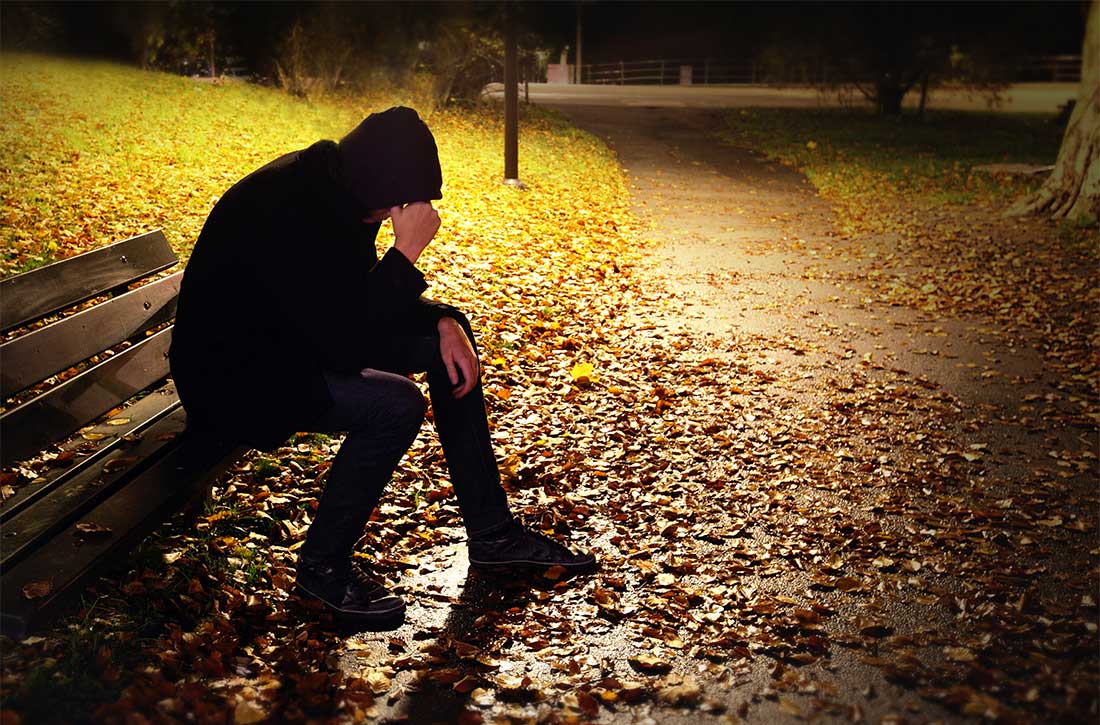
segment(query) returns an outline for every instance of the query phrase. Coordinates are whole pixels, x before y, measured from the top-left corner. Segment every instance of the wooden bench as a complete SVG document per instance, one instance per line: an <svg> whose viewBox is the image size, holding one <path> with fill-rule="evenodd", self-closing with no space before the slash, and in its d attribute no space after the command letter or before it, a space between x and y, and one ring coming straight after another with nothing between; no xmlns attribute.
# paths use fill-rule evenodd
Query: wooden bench
<svg viewBox="0 0 1100 725"><path fill-rule="evenodd" d="M175 512L202 504L215 477L242 455L245 449L184 433L186 417L168 375L168 351L181 273L157 276L179 262L161 231L154 231L0 281L0 392L5 403L0 422L0 462L8 473L31 469L40 476L25 485L4 486L5 499L0 506L0 632L18 639L59 613L105 565L122 561L129 550Z"/></svg>

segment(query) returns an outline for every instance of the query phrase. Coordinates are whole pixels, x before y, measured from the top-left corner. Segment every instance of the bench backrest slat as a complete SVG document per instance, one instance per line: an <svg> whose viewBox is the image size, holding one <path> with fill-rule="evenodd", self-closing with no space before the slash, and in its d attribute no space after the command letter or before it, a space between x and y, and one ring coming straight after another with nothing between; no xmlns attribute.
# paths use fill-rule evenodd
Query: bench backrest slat
<svg viewBox="0 0 1100 725"><path fill-rule="evenodd" d="M59 440L148 387L167 376L171 327L145 339L0 417L0 465L9 465L41 451L45 442Z"/></svg>
<svg viewBox="0 0 1100 725"><path fill-rule="evenodd" d="M35 384L142 332L173 319L182 273L178 272L9 341L0 346L0 397L5 399Z"/></svg>
<svg viewBox="0 0 1100 725"><path fill-rule="evenodd" d="M178 261L161 230L156 230L18 275L0 281L0 333L18 327L170 267Z"/></svg>

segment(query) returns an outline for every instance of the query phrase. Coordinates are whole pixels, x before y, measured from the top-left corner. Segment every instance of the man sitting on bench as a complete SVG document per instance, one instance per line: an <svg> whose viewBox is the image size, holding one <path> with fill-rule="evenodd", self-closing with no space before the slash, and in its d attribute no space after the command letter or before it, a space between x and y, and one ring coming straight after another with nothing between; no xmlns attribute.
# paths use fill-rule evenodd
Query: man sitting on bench
<svg viewBox="0 0 1100 725"><path fill-rule="evenodd" d="M348 432L333 465L298 560L297 584L300 595L320 600L332 612L360 623L382 625L402 619L405 603L370 578L352 559L353 549L396 466L417 435L425 413L425 398L407 375L425 371L436 425L466 528L471 566L483 569L560 566L571 572L590 570L596 562L518 524L510 512L491 445L474 338L469 322L458 309L420 296L427 284L414 265L441 225L430 200L441 199L441 172L434 137L414 110L399 107L371 115L339 142L321 141L272 161L234 185L214 206L197 241L183 276L170 355L172 374L192 428L270 450L298 431ZM396 239L380 261L373 246L381 222L391 218Z"/></svg>

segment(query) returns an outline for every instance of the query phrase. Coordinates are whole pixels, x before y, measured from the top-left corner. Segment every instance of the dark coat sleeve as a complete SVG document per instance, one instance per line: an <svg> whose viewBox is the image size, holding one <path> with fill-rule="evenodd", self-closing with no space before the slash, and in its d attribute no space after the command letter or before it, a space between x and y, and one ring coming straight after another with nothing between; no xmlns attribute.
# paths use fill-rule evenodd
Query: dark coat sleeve
<svg viewBox="0 0 1100 725"><path fill-rule="evenodd" d="M423 334L430 335L436 332L438 323L442 318L449 317L460 321L464 319L464 315L458 308L446 303L434 300L427 297L421 296L411 308L409 322L410 331L416 334Z"/></svg>
<svg viewBox="0 0 1100 725"><path fill-rule="evenodd" d="M420 295L427 287L422 274L399 251L391 249L378 261L373 251L373 235L353 226L309 224L302 227L299 234L289 238L286 229L280 231L278 239L295 247L258 259L258 278L263 280L267 296L278 309L293 339L310 348L310 353L323 369L351 372L364 367L379 335L401 329L414 314Z"/></svg>

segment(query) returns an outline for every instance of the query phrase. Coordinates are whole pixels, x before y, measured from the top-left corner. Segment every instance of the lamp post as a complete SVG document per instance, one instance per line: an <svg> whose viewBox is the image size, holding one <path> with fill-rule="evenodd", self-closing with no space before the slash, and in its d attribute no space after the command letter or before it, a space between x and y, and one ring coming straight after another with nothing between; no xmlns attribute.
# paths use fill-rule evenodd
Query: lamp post
<svg viewBox="0 0 1100 725"><path fill-rule="evenodd" d="M518 60L514 13L514 3L510 0L505 5L505 19L504 88L505 136L504 158L505 162L504 181L506 185L525 188L518 176Z"/></svg>
<svg viewBox="0 0 1100 725"><path fill-rule="evenodd" d="M582 6L580 0L576 4L576 44L575 73L574 84L582 84Z"/></svg>

